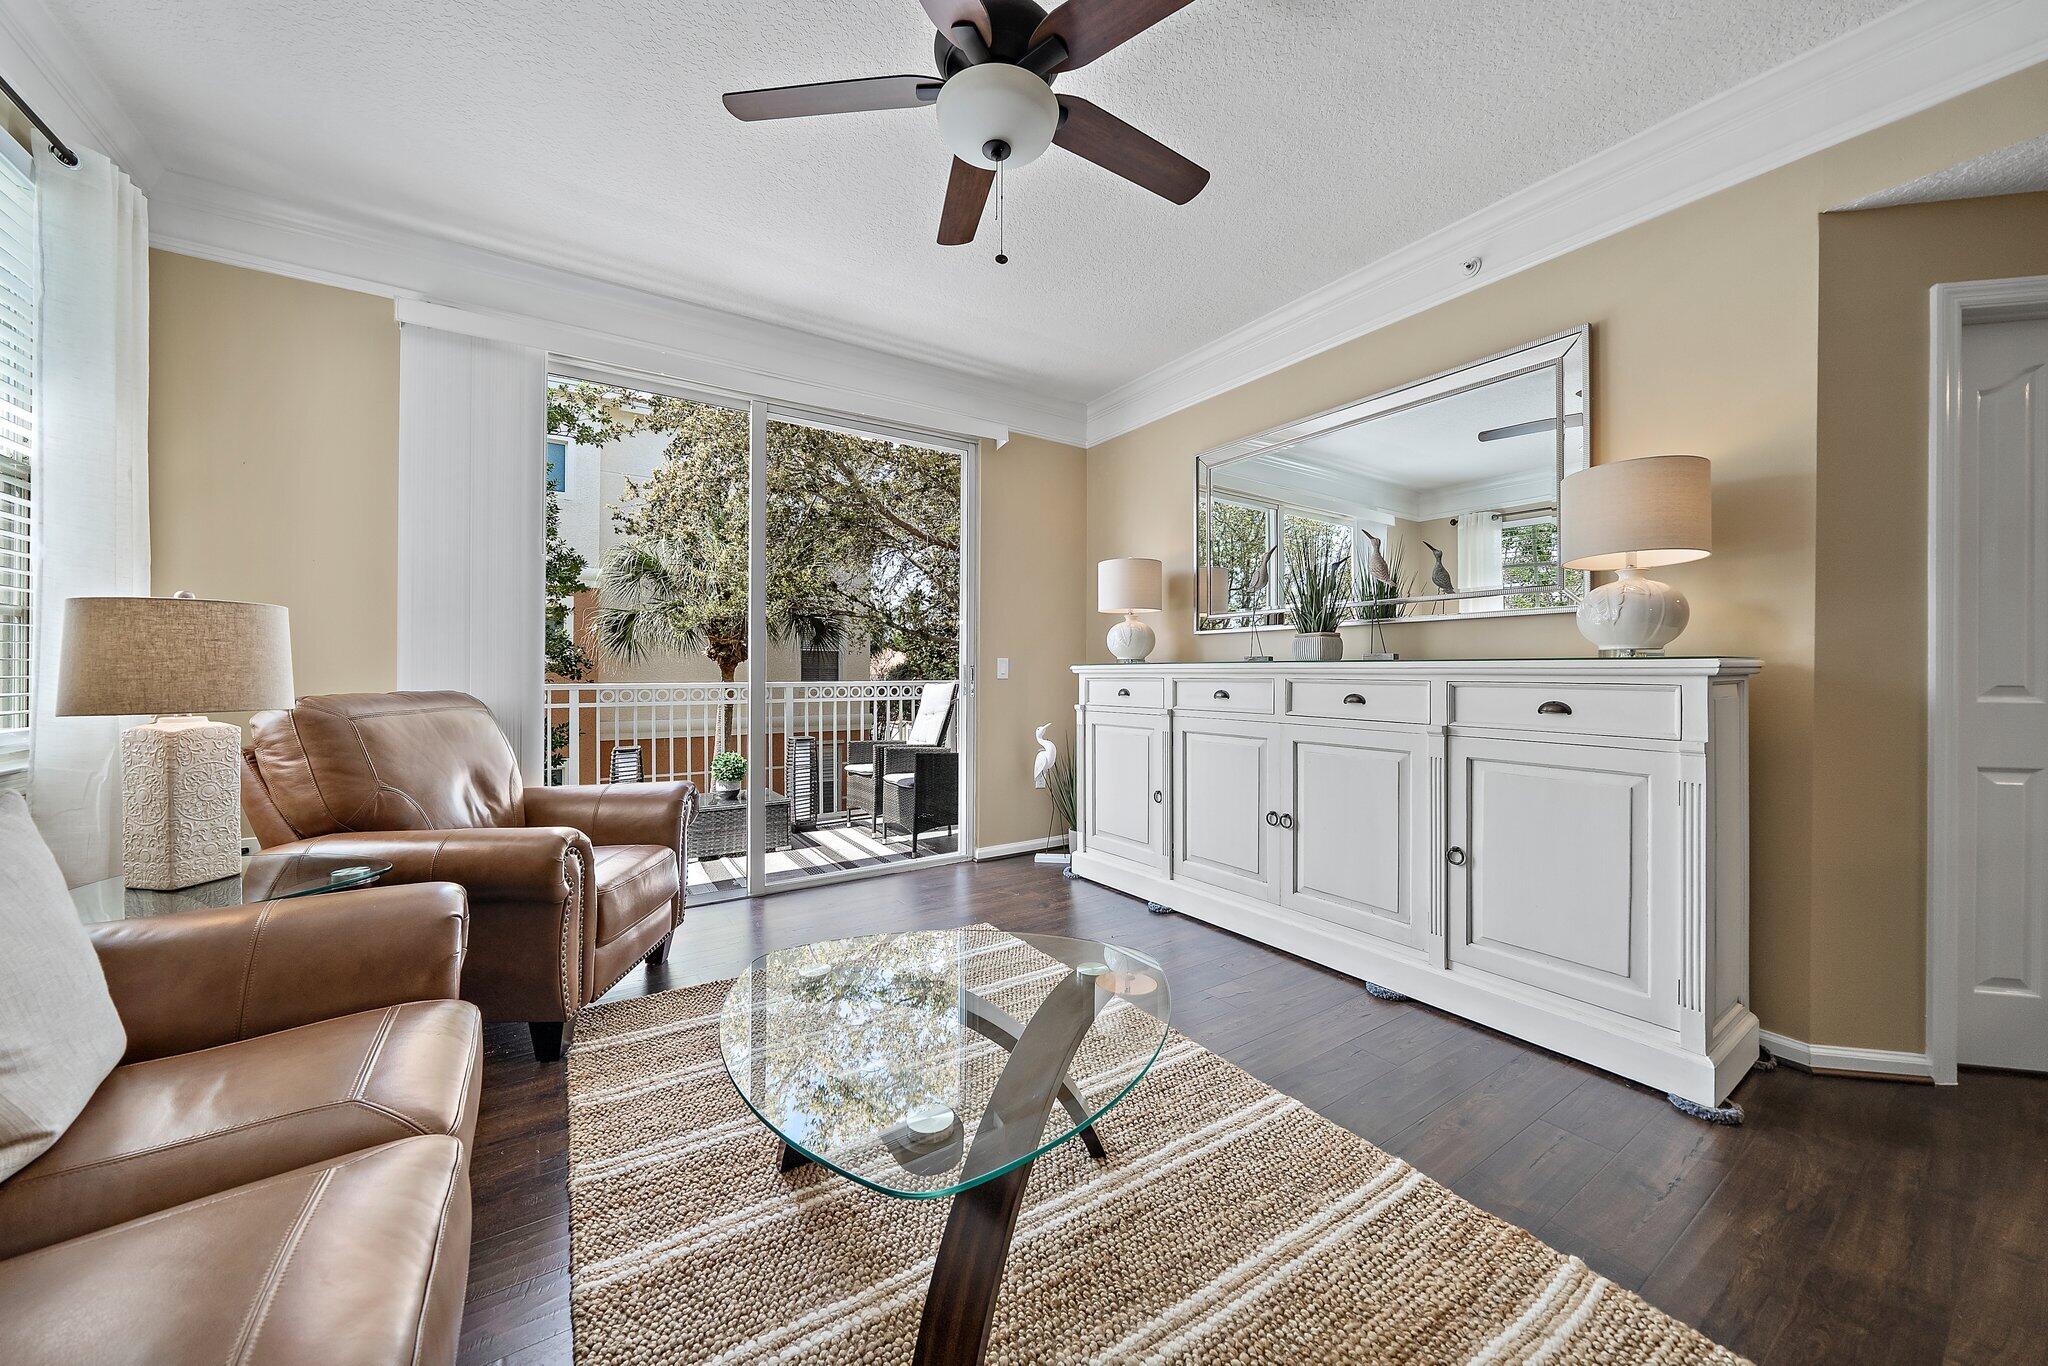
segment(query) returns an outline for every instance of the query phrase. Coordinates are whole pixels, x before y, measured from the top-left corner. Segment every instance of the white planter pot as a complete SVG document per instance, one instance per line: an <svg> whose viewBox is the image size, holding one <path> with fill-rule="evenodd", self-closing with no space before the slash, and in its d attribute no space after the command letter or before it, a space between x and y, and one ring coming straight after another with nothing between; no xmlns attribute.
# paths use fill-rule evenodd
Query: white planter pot
<svg viewBox="0 0 2048 1366"><path fill-rule="evenodd" d="M1343 656L1343 644L1341 635L1335 632L1297 634L1292 637L1292 657L1298 661L1340 661Z"/></svg>
<svg viewBox="0 0 2048 1366"><path fill-rule="evenodd" d="M744 780L732 781L713 778L713 789L714 795L723 796L738 794L744 786Z"/></svg>

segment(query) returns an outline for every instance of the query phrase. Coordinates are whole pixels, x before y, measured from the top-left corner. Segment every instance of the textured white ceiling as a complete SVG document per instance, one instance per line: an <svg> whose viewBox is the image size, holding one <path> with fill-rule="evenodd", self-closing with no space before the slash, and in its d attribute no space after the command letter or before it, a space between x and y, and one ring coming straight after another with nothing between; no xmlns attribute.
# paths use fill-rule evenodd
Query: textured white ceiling
<svg viewBox="0 0 2048 1366"><path fill-rule="evenodd" d="M1844 209L1866 209L1951 200L2048 191L2048 135L2043 135L1978 157L1840 207Z"/></svg>
<svg viewBox="0 0 2048 1366"><path fill-rule="evenodd" d="M1008 267L994 265L991 245L943 250L932 243L948 161L926 110L743 125L722 112L723 89L932 69L931 28L916 0L712 0L660 7L577 0L361 0L345 5L280 5L268 0L65 0L50 7L170 169L300 204L369 214L728 308L953 363L1062 399L1089 400L1336 278L1896 7L1892 0L1203 0L1062 83L1209 166L1215 180L1192 205L1179 209L1056 149L1011 180Z"/></svg>

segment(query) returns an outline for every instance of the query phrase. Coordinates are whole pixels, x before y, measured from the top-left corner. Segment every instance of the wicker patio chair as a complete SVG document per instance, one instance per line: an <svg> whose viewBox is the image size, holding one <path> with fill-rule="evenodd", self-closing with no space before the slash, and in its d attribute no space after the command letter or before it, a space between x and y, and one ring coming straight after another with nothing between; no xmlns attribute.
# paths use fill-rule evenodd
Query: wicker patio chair
<svg viewBox="0 0 2048 1366"><path fill-rule="evenodd" d="M907 737L901 740L851 741L842 770L842 805L850 815L856 812L867 815L871 828L879 828L885 815L879 791L879 775L895 770L884 769L880 751L887 749L902 751L942 751L949 750L957 683L927 683Z"/></svg>

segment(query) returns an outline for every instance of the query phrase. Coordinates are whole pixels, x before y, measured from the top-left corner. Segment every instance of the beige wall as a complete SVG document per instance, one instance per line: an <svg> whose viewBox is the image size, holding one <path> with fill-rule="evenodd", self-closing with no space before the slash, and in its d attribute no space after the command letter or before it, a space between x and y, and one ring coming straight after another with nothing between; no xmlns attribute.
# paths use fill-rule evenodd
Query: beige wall
<svg viewBox="0 0 2048 1366"><path fill-rule="evenodd" d="M1168 610L1155 619L1161 659L1226 659L1246 653L1242 637L1192 635L1191 458L1200 450L1583 323L1593 324L1594 454L1599 461L1674 450L1708 455L1715 463L1716 555L1664 573L1692 599L1693 625L1681 643L1689 653L1757 654L1767 663L1755 686L1753 746L1753 1004L1768 1028L1817 1042L1878 1045L1918 1029L1920 981L1909 960L1857 962L1816 932L1853 916L1853 908L1814 908L1815 540L1820 213L1829 207L2041 133L2048 125L2048 67L2037 67L1912 118L1726 191L1318 355L1090 450L1087 560L1142 554L1168 562ZM1591 654L1568 615L1392 626L1389 645L1411 659ZM1878 1013L1840 1007L1849 1000L1881 1003ZM1918 668L1917 640L1906 640L1907 668ZM1107 659L1104 644L1089 636L1091 657ZM1840 995L1817 1009L1820 988Z"/></svg>
<svg viewBox="0 0 2048 1366"><path fill-rule="evenodd" d="M396 516L398 329L388 300L154 250L151 254L150 499L154 590L279 603L290 609L296 689L301 694L390 689L396 678Z"/></svg>
<svg viewBox="0 0 2048 1366"><path fill-rule="evenodd" d="M1084 552L1086 460L1080 449L1020 435L1001 447L983 443L980 503L980 618L977 657L977 845L987 847L1046 837L1050 811L1047 793L1032 786L1031 768L1037 752L1032 731L1046 722L1063 755L1070 755L1076 687L1069 667L1086 657L1085 640L1097 618L1072 610L1086 586L1092 593L1092 562ZM997 658L1009 658L1010 678L996 679Z"/></svg>
<svg viewBox="0 0 2048 1366"><path fill-rule="evenodd" d="M1813 1024L1816 1039L1915 1051L1924 1044L1918 985L1924 969L1926 848L1925 681L1929 289L1937 283L2048 274L2048 193L1826 215L1820 224L1817 587L1813 940Z"/></svg>

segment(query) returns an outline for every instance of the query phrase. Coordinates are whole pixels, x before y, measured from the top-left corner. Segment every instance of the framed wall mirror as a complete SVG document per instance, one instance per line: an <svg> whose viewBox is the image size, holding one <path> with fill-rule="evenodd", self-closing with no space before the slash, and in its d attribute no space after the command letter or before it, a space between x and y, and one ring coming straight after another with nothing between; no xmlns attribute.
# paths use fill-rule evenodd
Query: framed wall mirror
<svg viewBox="0 0 2048 1366"><path fill-rule="evenodd" d="M1558 489L1565 476L1590 464L1590 327L1583 327L1204 452L1195 468L1196 628L1201 633L1283 624L1290 618L1289 570L1311 560L1347 560L1351 594L1341 613L1345 623L1440 620L1574 609L1586 576L1559 566Z"/></svg>

